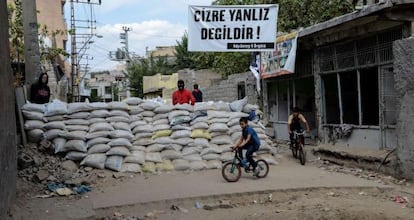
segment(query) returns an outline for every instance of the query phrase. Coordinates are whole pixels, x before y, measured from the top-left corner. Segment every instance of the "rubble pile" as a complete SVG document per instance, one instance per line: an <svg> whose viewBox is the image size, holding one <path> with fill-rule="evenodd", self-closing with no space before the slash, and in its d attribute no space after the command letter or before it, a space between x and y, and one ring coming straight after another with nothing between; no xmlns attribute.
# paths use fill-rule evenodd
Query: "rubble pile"
<svg viewBox="0 0 414 220"><path fill-rule="evenodd" d="M64 155L65 159L75 161L81 165L101 169L107 169L120 172L149 172L175 170L195 170L221 168L222 162L230 160L234 156L230 148L234 142L241 137L241 129L238 122L241 117L250 117L249 125L256 129L262 144L256 155L272 164L277 164L273 156L275 149L270 139L265 133L265 129L255 117L257 106L248 104L246 99L236 101L232 103L214 102L197 103L193 106L187 104L174 106L151 101L145 101L138 98L128 98L121 102L71 103L67 104L56 100L45 105L35 104L30 103L23 106L22 112L26 120L24 125L30 141L36 143L43 140L52 142L54 153Z"/></svg>

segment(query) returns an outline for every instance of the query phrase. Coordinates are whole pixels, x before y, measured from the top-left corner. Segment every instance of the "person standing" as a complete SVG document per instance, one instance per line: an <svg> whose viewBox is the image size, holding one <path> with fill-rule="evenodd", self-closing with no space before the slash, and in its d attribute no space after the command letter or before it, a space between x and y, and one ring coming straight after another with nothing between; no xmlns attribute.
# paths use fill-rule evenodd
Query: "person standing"
<svg viewBox="0 0 414 220"><path fill-rule="evenodd" d="M201 91L199 90L198 85L199 84L194 84L193 88L195 89L193 90L192 95L194 96L195 100L195 102L202 102L203 100L203 95Z"/></svg>
<svg viewBox="0 0 414 220"><path fill-rule="evenodd" d="M184 81L182 80L178 80L177 83L178 90L175 91L172 96L172 101L173 105L180 104L189 104L194 105L195 103L195 99L191 92L188 90L184 88Z"/></svg>
<svg viewBox="0 0 414 220"><path fill-rule="evenodd" d="M38 82L33 84L31 87L30 97L30 101L33 103L40 104L44 104L49 102L50 96L50 89L48 85L48 76L46 73L42 73L39 77Z"/></svg>

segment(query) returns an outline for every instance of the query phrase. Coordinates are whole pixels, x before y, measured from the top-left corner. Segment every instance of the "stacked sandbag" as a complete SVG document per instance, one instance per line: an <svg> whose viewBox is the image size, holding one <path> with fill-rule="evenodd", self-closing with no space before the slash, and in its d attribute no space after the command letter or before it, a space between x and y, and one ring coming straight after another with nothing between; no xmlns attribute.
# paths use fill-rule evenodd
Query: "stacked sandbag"
<svg viewBox="0 0 414 220"><path fill-rule="evenodd" d="M171 128L172 132L170 136L173 142L174 146L181 146L174 149L167 149L164 151L162 153L163 158L171 160L175 170L185 170L190 169L190 161L183 159L184 155L188 150L193 148L194 144L194 140L191 136L191 128L190 123L192 119L190 115L193 113L194 109L193 105L185 104L180 105L175 105L173 110L168 114L168 118Z"/></svg>
<svg viewBox="0 0 414 220"><path fill-rule="evenodd" d="M64 152L64 147L67 141L65 136L68 131L65 122L67 115L68 111L67 104L58 100L53 100L52 102L47 104L45 113L44 114L44 118L45 123L44 127L45 133L43 134L43 138L52 142L56 153Z"/></svg>
<svg viewBox="0 0 414 220"><path fill-rule="evenodd" d="M40 141L44 133L43 127L44 125L43 118L44 110L45 112L46 105L42 104L37 104L29 103L22 106L22 112L25 119L24 128L27 132L28 139L30 142L34 142L36 143Z"/></svg>

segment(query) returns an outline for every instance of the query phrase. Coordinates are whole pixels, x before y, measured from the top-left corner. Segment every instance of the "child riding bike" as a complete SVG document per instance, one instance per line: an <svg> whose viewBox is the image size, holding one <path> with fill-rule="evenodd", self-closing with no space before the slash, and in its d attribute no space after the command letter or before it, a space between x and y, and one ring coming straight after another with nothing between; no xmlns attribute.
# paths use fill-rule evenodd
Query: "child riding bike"
<svg viewBox="0 0 414 220"><path fill-rule="evenodd" d="M259 174L260 170L257 166L257 162L253 159L253 153L257 151L259 149L260 145L260 140L256 132L253 128L248 125L248 119L246 118L240 118L239 122L242 129L242 136L239 141L235 144L233 145L232 149L234 150L238 150L239 158L243 158L242 150L247 148L246 157L247 161L249 162L253 169L253 175L256 176Z"/></svg>

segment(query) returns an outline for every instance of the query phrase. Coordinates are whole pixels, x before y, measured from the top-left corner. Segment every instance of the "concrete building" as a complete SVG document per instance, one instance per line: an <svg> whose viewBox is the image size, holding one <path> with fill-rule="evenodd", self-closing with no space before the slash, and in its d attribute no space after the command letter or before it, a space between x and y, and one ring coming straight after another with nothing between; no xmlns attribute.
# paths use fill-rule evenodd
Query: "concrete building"
<svg viewBox="0 0 414 220"><path fill-rule="evenodd" d="M155 46L157 47L153 50L151 50L147 51L146 56L149 57L155 57L153 58L160 57L166 57L167 61L170 62L170 63L175 61L176 60L175 53L175 46Z"/></svg>
<svg viewBox="0 0 414 220"><path fill-rule="evenodd" d="M411 125L414 117L412 110L414 106L413 94L414 64L413 53L414 17L412 12L414 8L414 1L393 0L385 1L365 7L352 13L306 28L299 32L295 73L271 78L263 80L264 94L264 108L267 119L274 130L275 136L279 139L288 140L287 127L287 118L293 106L299 106L310 122L313 129L313 136L317 137L320 143L333 144L350 147L359 147L373 149L392 149L397 148L401 166L401 173L408 177L414 177L414 129ZM351 125L352 131L351 136L341 136L337 129L345 124Z"/></svg>
<svg viewBox="0 0 414 220"><path fill-rule="evenodd" d="M124 73L120 71L112 70L113 71L108 71L97 73L92 73L90 79L86 81L85 86L90 92L89 98L93 101L101 101L105 102L116 101L120 101L128 96L127 92L128 81Z"/></svg>

